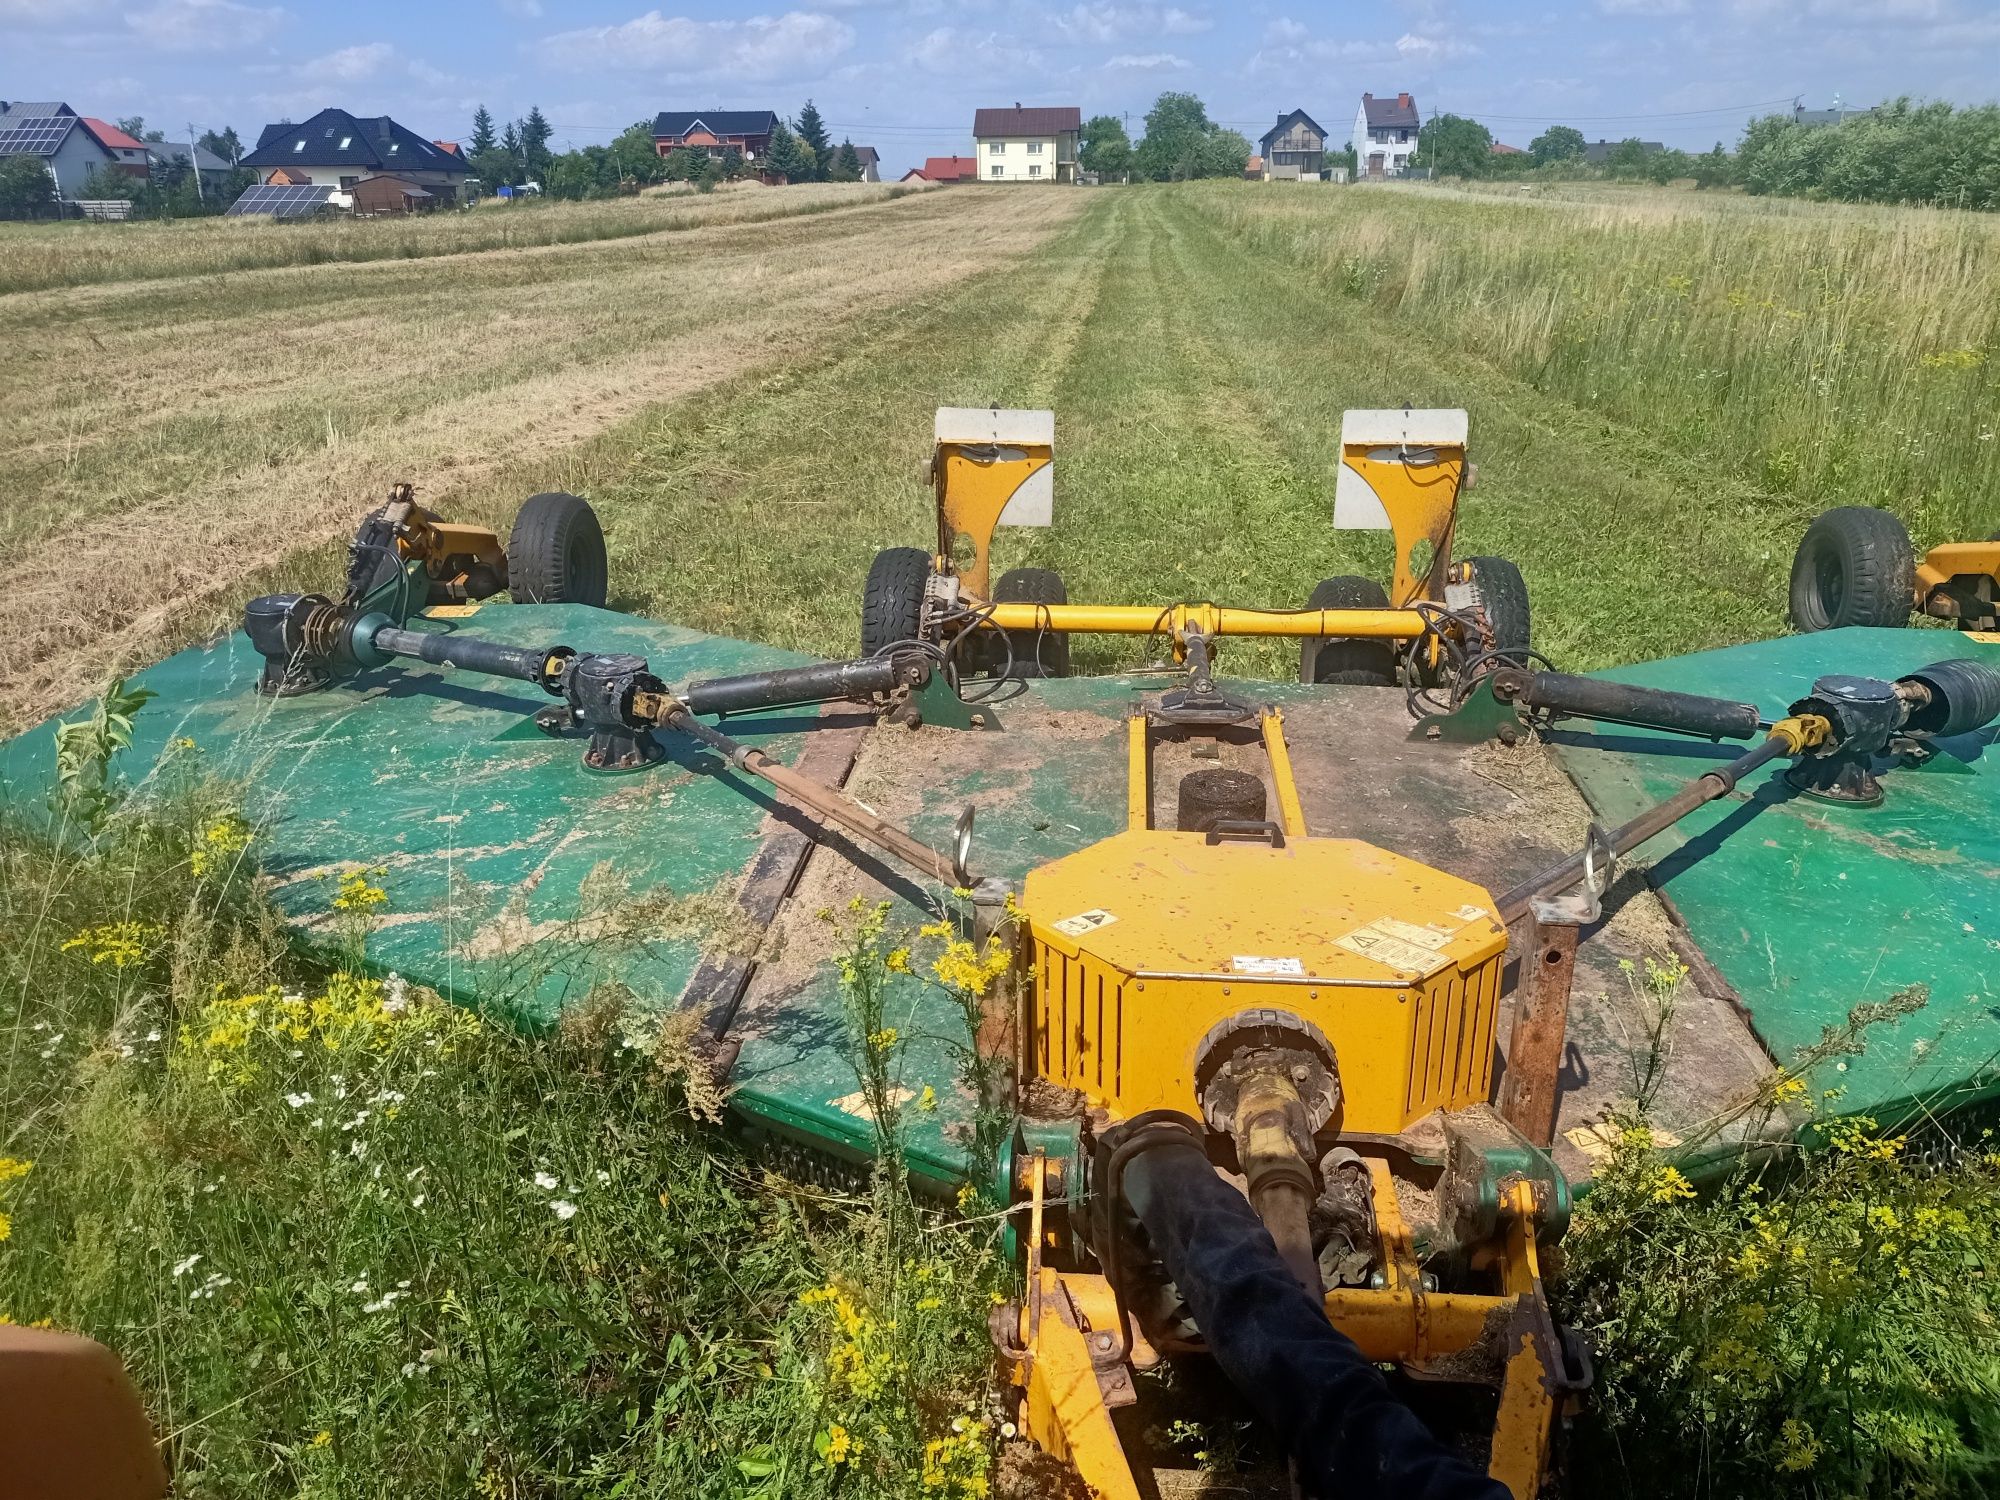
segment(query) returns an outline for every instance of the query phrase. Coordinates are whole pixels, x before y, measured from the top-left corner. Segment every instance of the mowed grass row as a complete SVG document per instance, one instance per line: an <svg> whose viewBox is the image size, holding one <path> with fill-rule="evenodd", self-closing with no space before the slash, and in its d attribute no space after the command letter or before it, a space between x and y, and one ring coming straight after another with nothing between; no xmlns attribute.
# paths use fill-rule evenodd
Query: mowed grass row
<svg viewBox="0 0 2000 1500"><path fill-rule="evenodd" d="M1377 534L1334 532L1330 510L1342 409L1410 403L1466 406L1481 480L1464 501L1458 548L1518 559L1535 595L1538 639L1562 664L1588 668L1780 632L1785 568L1801 521L1756 485L1644 430L1560 399L1363 301L1319 293L1289 258L1238 238L1196 191L1103 191L1080 221L1038 254L1030 296L1018 272L994 276L909 311L836 359L655 416L609 436L581 476L611 525L614 575L629 605L691 626L836 656L857 648L860 585L876 549L927 543L934 527L923 472L936 405L1052 406L1057 414L1056 525L1050 530L1001 532L996 563L1057 567L1078 601L1301 605L1321 577L1357 571L1387 576L1387 546ZM1224 665L1235 674L1289 676L1297 648L1229 642ZM1077 641L1079 668L1102 671L1145 659L1139 640Z"/></svg>
<svg viewBox="0 0 2000 1500"><path fill-rule="evenodd" d="M1717 472L1748 481L1798 525L1828 506L1862 503L1896 510L1924 543L1985 535L2000 524L2000 227L1990 215L1745 200L1656 191L1571 189L1562 201L1411 189L1319 192L1203 184L1188 200L1253 254L1292 266L1301 298L1344 298L1386 314L1437 350L1475 354L1551 395L1637 427L1679 453L1705 455Z"/></svg>
<svg viewBox="0 0 2000 1500"><path fill-rule="evenodd" d="M583 204L488 200L473 211L438 212L388 221L340 217L305 223L279 224L258 216L109 225L81 222L0 226L0 294L169 277L202 277L277 267L408 259L629 237L718 224L749 223L892 199L921 189L889 184L833 184L772 190L750 182L700 196L685 188L654 189L633 197Z"/></svg>

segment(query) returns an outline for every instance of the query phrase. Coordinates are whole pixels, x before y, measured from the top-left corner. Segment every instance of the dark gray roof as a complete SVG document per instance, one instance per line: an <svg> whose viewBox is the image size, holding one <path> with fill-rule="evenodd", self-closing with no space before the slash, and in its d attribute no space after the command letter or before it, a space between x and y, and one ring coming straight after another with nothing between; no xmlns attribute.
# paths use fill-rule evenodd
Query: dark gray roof
<svg viewBox="0 0 2000 1500"><path fill-rule="evenodd" d="M75 115L15 115L0 124L0 157L18 155L54 157L69 134L80 122Z"/></svg>
<svg viewBox="0 0 2000 1500"><path fill-rule="evenodd" d="M297 163L312 166L354 166L377 170L424 170L457 173L469 171L466 162L387 117L356 117L345 111L328 108L297 125L264 128L257 147L242 159L243 166L267 170Z"/></svg>
<svg viewBox="0 0 2000 1500"><path fill-rule="evenodd" d="M737 136L760 136L770 134L777 117L772 110L711 110L707 111L663 111L656 118L652 129L655 138L687 136L699 125L718 137Z"/></svg>
<svg viewBox="0 0 2000 1500"><path fill-rule="evenodd" d="M872 165L879 166L879 157L875 148L864 146L856 146L855 149L857 157L864 168Z"/></svg>
<svg viewBox="0 0 2000 1500"><path fill-rule="evenodd" d="M226 172L233 169L230 162L206 148L184 142L147 142L147 153L155 163L163 164L169 161L186 162L192 149L198 168L204 172Z"/></svg>
<svg viewBox="0 0 2000 1500"><path fill-rule="evenodd" d="M9 104L0 105L0 128L14 128L23 120L31 118L43 118L55 116L75 116L76 112L64 102L32 102L16 101Z"/></svg>
<svg viewBox="0 0 2000 1500"><path fill-rule="evenodd" d="M1585 146L1585 159L1587 163L1602 165L1608 158L1612 151L1625 142L1614 142L1601 139L1595 142L1587 142ZM1638 141L1638 145L1642 155L1657 154L1665 149L1663 143L1652 141Z"/></svg>
<svg viewBox="0 0 2000 1500"><path fill-rule="evenodd" d="M1294 123L1301 122L1311 127L1312 131L1324 140L1327 132L1302 109L1295 109L1279 118L1277 124L1260 138L1260 144L1268 153L1272 141L1279 135L1289 130Z"/></svg>
<svg viewBox="0 0 2000 1500"><path fill-rule="evenodd" d="M1362 98L1366 127L1371 128L1420 128L1419 113L1413 96L1406 94L1379 100L1366 92Z"/></svg>

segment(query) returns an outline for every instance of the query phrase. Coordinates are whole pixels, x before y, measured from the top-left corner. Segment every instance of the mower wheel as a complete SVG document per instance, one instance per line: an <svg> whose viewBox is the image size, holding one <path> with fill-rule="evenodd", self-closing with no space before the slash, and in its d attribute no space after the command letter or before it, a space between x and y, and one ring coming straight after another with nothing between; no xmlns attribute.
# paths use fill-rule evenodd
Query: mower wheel
<svg viewBox="0 0 2000 1500"><path fill-rule="evenodd" d="M1483 611L1502 665L1529 666L1528 652L1531 646L1531 616L1527 586L1517 566L1505 557L1470 557L1464 561L1470 572L1476 602Z"/></svg>
<svg viewBox="0 0 2000 1500"><path fill-rule="evenodd" d="M1266 821L1268 809L1267 790L1262 778L1243 770L1228 768L1207 768L1186 774L1179 782L1177 796L1177 828L1184 832L1207 832L1219 822L1236 821L1259 823Z"/></svg>
<svg viewBox="0 0 2000 1500"><path fill-rule="evenodd" d="M608 598L608 565L603 532L591 504L576 495L560 492L546 492L529 497L518 513L506 547L509 595L518 603L571 603L603 607Z"/></svg>
<svg viewBox="0 0 2000 1500"><path fill-rule="evenodd" d="M1396 681L1393 646L1388 642L1368 638L1307 638L1301 642L1300 681L1304 683L1393 686ZM1309 609L1385 609L1390 606L1386 589L1376 580L1348 575L1325 579L1315 587L1305 607Z"/></svg>
<svg viewBox="0 0 2000 1500"><path fill-rule="evenodd" d="M865 584L861 620L861 655L872 656L886 648L921 638L925 597L932 569L932 556L922 549L903 547L882 550L875 556Z"/></svg>
<svg viewBox="0 0 2000 1500"><path fill-rule="evenodd" d="M1915 595L1915 566L1911 539L1900 520L1886 511L1869 507L1840 507L1822 513L1808 528L1795 554L1789 584L1789 613L1795 628L1803 634L1848 626L1898 627L1907 623Z"/></svg>
<svg viewBox="0 0 2000 1500"><path fill-rule="evenodd" d="M1070 656L1067 632L1043 629L1006 632L1013 659L1008 675L1015 678L1061 678L1069 674ZM1070 602L1063 579L1054 569L1018 568L1005 572L995 585L994 602L1064 605ZM992 664L996 671L1005 663L995 659Z"/></svg>

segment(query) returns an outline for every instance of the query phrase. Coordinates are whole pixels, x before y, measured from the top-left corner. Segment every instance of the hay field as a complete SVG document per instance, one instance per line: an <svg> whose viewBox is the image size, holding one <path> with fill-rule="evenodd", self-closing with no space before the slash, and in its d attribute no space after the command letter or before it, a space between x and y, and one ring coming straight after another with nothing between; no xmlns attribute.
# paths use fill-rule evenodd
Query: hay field
<svg viewBox="0 0 2000 1500"><path fill-rule="evenodd" d="M5 722L15 724L78 700L113 666L138 663L244 594L244 580L295 552L338 537L399 478L456 515L505 521L537 475L559 472L562 457L637 414L691 403L744 375L807 364L840 343L854 322L923 300L1029 252L1083 205L1076 194L1005 203L987 195L839 189L788 190L576 208L586 226L602 212L708 214L711 222L563 243L470 247L416 259L370 259L160 278L141 257L131 278L1 296L0 469L10 480L0 512L0 550L23 560L0 603L0 631L17 644L0 676ZM195 245L234 243L205 225L187 226ZM760 223L741 215L786 203L794 211ZM331 229L403 233L406 226L376 222ZM559 226L569 205L533 210Z"/></svg>

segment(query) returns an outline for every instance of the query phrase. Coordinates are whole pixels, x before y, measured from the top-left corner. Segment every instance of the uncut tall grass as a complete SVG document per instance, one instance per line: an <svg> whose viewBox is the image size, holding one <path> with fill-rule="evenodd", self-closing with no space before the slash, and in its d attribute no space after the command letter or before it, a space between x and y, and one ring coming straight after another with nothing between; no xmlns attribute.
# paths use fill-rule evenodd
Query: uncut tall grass
<svg viewBox="0 0 2000 1500"><path fill-rule="evenodd" d="M892 199L920 189L886 184L832 184L770 189L748 182L699 196L684 189L657 189L635 197L580 203L529 200L510 205L491 199L472 210L375 219L337 217L283 224L261 216L115 224L84 222L31 225L0 224L0 294L48 288L341 262L405 259L621 238L712 225L745 224Z"/></svg>
<svg viewBox="0 0 2000 1500"><path fill-rule="evenodd" d="M1930 210L1757 203L1671 191L1574 193L1555 200L1405 188L1303 189L1242 184L1206 190L1201 206L1230 233L1301 268L1303 296L1356 297L1409 323L1413 337L1473 352L1567 401L1602 412L1676 451L1706 455L1806 516L1839 503L1884 506L1903 516L1921 543L1985 535L2000 522L2000 227L1991 217Z"/></svg>

